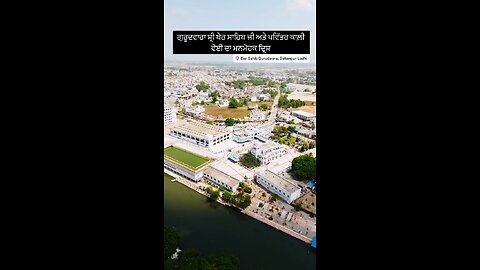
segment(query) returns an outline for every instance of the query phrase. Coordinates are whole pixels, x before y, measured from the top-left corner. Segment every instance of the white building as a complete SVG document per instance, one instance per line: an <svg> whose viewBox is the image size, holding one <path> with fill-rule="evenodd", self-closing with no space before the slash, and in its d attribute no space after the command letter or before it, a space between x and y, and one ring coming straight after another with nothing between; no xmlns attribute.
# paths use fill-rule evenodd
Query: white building
<svg viewBox="0 0 480 270"><path fill-rule="evenodd" d="M214 183L224 187L228 190L234 192L238 188L240 181L225 173L210 166L203 172L203 176L210 181Z"/></svg>
<svg viewBox="0 0 480 270"><path fill-rule="evenodd" d="M169 102L164 101L164 125L168 125L168 124L176 122L176 110L174 106Z"/></svg>
<svg viewBox="0 0 480 270"><path fill-rule="evenodd" d="M199 117L198 116L205 112L205 110L202 106L198 105L194 107L190 107L185 109L185 113L189 115L195 116Z"/></svg>
<svg viewBox="0 0 480 270"><path fill-rule="evenodd" d="M257 102L257 97L256 96L252 96L250 100L252 102Z"/></svg>
<svg viewBox="0 0 480 270"><path fill-rule="evenodd" d="M299 110L292 112L293 116L297 117L305 121L315 121L316 117L316 115L311 113Z"/></svg>
<svg viewBox="0 0 480 270"><path fill-rule="evenodd" d="M219 100L218 106L221 107L225 107L229 106L229 101L227 100L221 100L220 102Z"/></svg>
<svg viewBox="0 0 480 270"><path fill-rule="evenodd" d="M191 122L184 125L172 128L170 135L175 137L202 147L211 148L216 145L220 143L230 139L231 136L229 131L223 127L221 127L199 122Z"/></svg>
<svg viewBox="0 0 480 270"><path fill-rule="evenodd" d="M259 100L263 98L264 101L266 101L270 100L270 95L268 94L269 95L265 94L260 94L258 97Z"/></svg>
<svg viewBox="0 0 480 270"><path fill-rule="evenodd" d="M204 97L202 101L206 102L204 103L209 103L213 102L213 99L212 98L207 96L208 97Z"/></svg>
<svg viewBox="0 0 480 270"><path fill-rule="evenodd" d="M291 203L297 199L301 196L301 188L295 184L294 184L274 173L268 170L263 171L257 174L256 179L257 183L258 183L264 187L269 191L276 194L281 198L289 203Z"/></svg>
<svg viewBox="0 0 480 270"><path fill-rule="evenodd" d="M280 144L272 142L273 141L269 141L263 144L255 143L254 143L253 147L250 149L250 153L256 157L261 163L263 165L267 164L276 159L283 156L287 152L285 148Z"/></svg>
<svg viewBox="0 0 480 270"><path fill-rule="evenodd" d="M249 118L252 120L256 121L265 119L265 116L263 112L257 108L256 108L251 111L250 112Z"/></svg>
<svg viewBox="0 0 480 270"><path fill-rule="evenodd" d="M178 157L166 155L165 152L172 146L167 146L167 148L164 148L164 168L190 180L197 182L201 181L203 178L203 172L213 160L209 158L195 154L186 150L182 148L176 147L178 151L184 152L184 155L179 155ZM187 164L189 155L195 155L205 159L204 163L195 167Z"/></svg>

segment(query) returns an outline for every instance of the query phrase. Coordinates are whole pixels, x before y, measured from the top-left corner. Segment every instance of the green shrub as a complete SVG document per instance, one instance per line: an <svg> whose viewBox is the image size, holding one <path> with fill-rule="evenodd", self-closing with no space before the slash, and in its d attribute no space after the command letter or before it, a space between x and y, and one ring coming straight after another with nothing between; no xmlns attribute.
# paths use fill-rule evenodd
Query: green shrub
<svg viewBox="0 0 480 270"><path fill-rule="evenodd" d="M217 190L215 191L210 194L210 198L213 200L217 200L219 198L220 194L221 193Z"/></svg>

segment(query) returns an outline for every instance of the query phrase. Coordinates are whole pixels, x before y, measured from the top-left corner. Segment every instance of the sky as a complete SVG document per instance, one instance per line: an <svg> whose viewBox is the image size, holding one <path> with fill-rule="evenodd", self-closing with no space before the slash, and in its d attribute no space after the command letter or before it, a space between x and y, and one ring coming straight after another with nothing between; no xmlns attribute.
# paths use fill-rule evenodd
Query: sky
<svg viewBox="0 0 480 270"><path fill-rule="evenodd" d="M228 62L232 63L232 55L200 55L196 54L188 55L172 55L172 30L220 30L224 29L241 30L286 30L290 29L295 30L310 30L311 40L311 64L315 64L316 51L315 0L243 0L239 1L229 0L164 0L165 12L165 29L164 34L165 46L165 58L167 62L172 61L197 62Z"/></svg>

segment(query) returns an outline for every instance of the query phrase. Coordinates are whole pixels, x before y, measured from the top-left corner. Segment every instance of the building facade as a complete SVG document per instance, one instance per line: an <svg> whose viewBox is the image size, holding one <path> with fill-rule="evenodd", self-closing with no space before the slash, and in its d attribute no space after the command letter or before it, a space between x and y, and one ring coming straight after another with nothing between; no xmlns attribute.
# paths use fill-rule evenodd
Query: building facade
<svg viewBox="0 0 480 270"><path fill-rule="evenodd" d="M202 106L198 105L197 106L191 107L186 108L185 111L186 114L189 115L197 117L204 113L205 111L205 110Z"/></svg>
<svg viewBox="0 0 480 270"><path fill-rule="evenodd" d="M177 163L171 161L165 158L164 159L164 167L169 170L175 173L192 181L197 182L201 181L203 177L203 173L205 168L203 168L199 170L193 170L187 167Z"/></svg>
<svg viewBox="0 0 480 270"><path fill-rule="evenodd" d="M231 138L230 132L223 127L216 126L203 123L199 122L192 122L184 125L172 128L170 135L183 140L205 148L210 148L214 146Z"/></svg>
<svg viewBox="0 0 480 270"><path fill-rule="evenodd" d="M301 196L301 191L302 189L298 186L290 182L276 174L268 170L258 173L256 177L256 181L265 188L269 191L278 195L282 199L289 203L291 203L297 199Z"/></svg>
<svg viewBox="0 0 480 270"><path fill-rule="evenodd" d="M255 143L251 149L250 148L250 153L256 157L261 163L263 165L267 164L276 159L277 159L285 154L286 154L286 149L281 145L280 144L269 141L267 143L261 144Z"/></svg>
<svg viewBox="0 0 480 270"><path fill-rule="evenodd" d="M232 177L232 176L228 175L223 172L212 167L208 167L203 173L204 178L220 186L222 186L233 193L238 187L240 182L239 180Z"/></svg>
<svg viewBox="0 0 480 270"><path fill-rule="evenodd" d="M164 125L168 125L168 124L176 122L176 111L175 107L165 102L164 103Z"/></svg>
<svg viewBox="0 0 480 270"><path fill-rule="evenodd" d="M297 110L299 111L294 111L292 112L293 116L294 116L302 120L307 121L313 121L313 123L316 119L316 115L314 114L303 111Z"/></svg>

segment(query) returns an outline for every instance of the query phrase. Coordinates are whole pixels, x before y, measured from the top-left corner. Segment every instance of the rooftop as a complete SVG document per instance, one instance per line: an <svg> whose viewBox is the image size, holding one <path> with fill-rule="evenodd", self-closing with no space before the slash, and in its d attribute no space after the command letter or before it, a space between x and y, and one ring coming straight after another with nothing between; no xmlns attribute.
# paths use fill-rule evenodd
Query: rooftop
<svg viewBox="0 0 480 270"><path fill-rule="evenodd" d="M313 117L316 115L308 112L307 112L299 110L296 111L293 111L294 114L300 115L306 117Z"/></svg>
<svg viewBox="0 0 480 270"><path fill-rule="evenodd" d="M258 148L262 150L266 150L270 149L274 147L281 146L280 144L275 143L271 141L267 141L266 143L261 144L257 144Z"/></svg>
<svg viewBox="0 0 480 270"><path fill-rule="evenodd" d="M257 135L254 137L262 141L267 142L268 140L268 139L260 135Z"/></svg>
<svg viewBox="0 0 480 270"><path fill-rule="evenodd" d="M211 159L207 158L181 148L173 146L168 146L170 147L164 148L164 158L189 168L195 170L199 169L209 163L210 163Z"/></svg>
<svg viewBox="0 0 480 270"><path fill-rule="evenodd" d="M258 174L265 178L271 182L276 186L286 190L287 191L291 193L299 189L301 189L300 187L292 183L268 170L265 171Z"/></svg>
<svg viewBox="0 0 480 270"><path fill-rule="evenodd" d="M172 128L172 132L174 130L176 131L193 134L198 136L207 137L208 135L215 136L223 134L229 132L224 128L199 122L191 122L184 125Z"/></svg>
<svg viewBox="0 0 480 270"><path fill-rule="evenodd" d="M206 169L205 169L204 173L208 174L223 182L232 187L234 187L239 184L240 181L227 174L226 174L223 172L210 166Z"/></svg>

